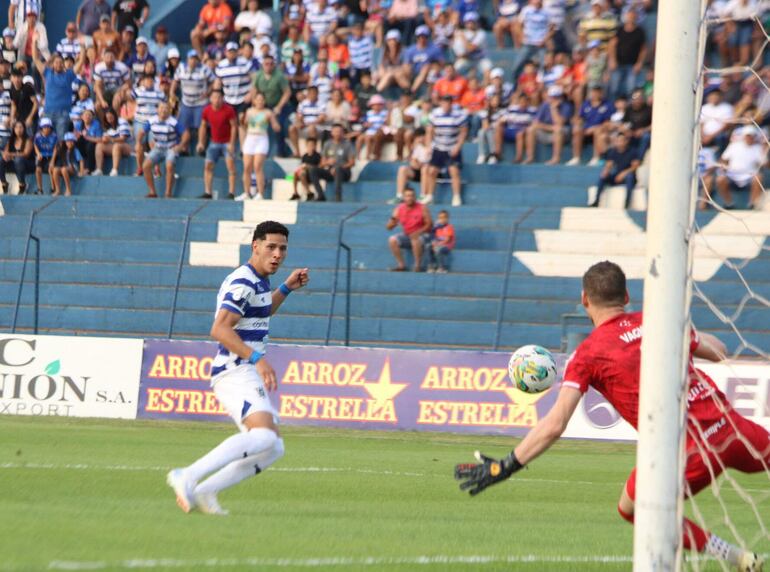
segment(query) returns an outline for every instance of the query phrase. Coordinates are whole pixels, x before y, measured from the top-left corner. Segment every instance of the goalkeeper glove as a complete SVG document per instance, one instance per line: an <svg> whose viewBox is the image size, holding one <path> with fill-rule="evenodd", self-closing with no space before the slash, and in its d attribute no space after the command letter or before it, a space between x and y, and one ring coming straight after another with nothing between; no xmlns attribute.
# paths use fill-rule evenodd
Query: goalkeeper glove
<svg viewBox="0 0 770 572"><path fill-rule="evenodd" d="M507 479L516 472L525 466L518 461L513 451L507 456L500 460L493 459L476 450L475 456L479 463L458 464L455 468L455 478L461 481L460 490L468 490L471 496L474 496L490 486Z"/></svg>

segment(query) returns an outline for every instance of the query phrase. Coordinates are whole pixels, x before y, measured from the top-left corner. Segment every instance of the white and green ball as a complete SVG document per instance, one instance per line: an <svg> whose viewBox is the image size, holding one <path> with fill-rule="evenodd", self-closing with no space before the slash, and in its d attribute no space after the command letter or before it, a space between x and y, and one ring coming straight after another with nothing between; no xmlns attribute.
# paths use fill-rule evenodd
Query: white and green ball
<svg viewBox="0 0 770 572"><path fill-rule="evenodd" d="M556 363L551 353L546 349L537 345L526 345L516 350L511 356L508 367L510 380L517 389L529 393L541 393L551 387L556 380L557 374Z"/></svg>

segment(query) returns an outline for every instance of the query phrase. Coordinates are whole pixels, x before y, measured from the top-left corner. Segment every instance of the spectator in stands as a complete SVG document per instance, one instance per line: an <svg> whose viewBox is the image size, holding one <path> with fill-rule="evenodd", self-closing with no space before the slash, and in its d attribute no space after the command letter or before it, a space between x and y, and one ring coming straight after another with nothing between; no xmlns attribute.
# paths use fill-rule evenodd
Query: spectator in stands
<svg viewBox="0 0 770 572"><path fill-rule="evenodd" d="M325 38L329 34L335 32L337 25L337 18L336 11L328 4L327 0L317 0L311 3L306 13L303 37L305 41L314 48L324 47Z"/></svg>
<svg viewBox="0 0 770 572"><path fill-rule="evenodd" d="M644 156L650 145L651 139L652 113L652 109L645 99L643 90L637 89L632 93L630 104L627 109L624 118L624 122L627 123L631 131L631 144L636 147L640 162L644 160Z"/></svg>
<svg viewBox="0 0 770 572"><path fill-rule="evenodd" d="M381 156L382 145L386 136L384 130L388 120L389 112L386 106L386 101L381 95L377 94L370 99L369 104L369 108L363 121L362 126L364 130L356 142L356 157L360 156L361 151L366 145L366 160L370 161L375 160L379 160Z"/></svg>
<svg viewBox="0 0 770 572"><path fill-rule="evenodd" d="M342 199L342 187L343 183L350 180L352 168L355 164L355 152L349 140L344 138L344 130L342 125L338 124L332 127L332 138L323 145L321 154L322 158L319 167L310 167L310 180L314 187L317 201L326 201L324 192L320 184L320 180L334 181L335 199L339 203Z"/></svg>
<svg viewBox="0 0 770 572"><path fill-rule="evenodd" d="M264 95L260 92L256 92L253 99L252 106L245 112L244 121L246 129L246 137L243 144L243 170L244 192L243 200L248 196L253 173L256 180L257 195L250 197L259 200L265 199L266 184L264 170L264 164L269 152L269 144L268 125L272 125L274 131L280 133L280 126L274 112L266 108Z"/></svg>
<svg viewBox="0 0 770 572"><path fill-rule="evenodd" d="M232 10L225 0L208 0L208 3L202 7L199 16L199 21L191 32L190 37L193 48L201 54L204 50L204 46L212 40L217 31L217 26L222 26L225 31L229 33L231 31L233 22L233 14Z"/></svg>
<svg viewBox="0 0 770 572"><path fill-rule="evenodd" d="M321 156L317 149L317 140L309 137L306 141L306 147L305 152L302 156L300 166L294 171L293 186L293 193L289 200L299 200L300 196L298 192L298 184L301 183L305 193L306 201L310 201L315 200L315 196L310 190L309 184L310 184L309 174L311 168L320 166L321 160Z"/></svg>
<svg viewBox="0 0 770 572"><path fill-rule="evenodd" d="M27 129L28 134L32 137L36 131L39 105L36 92L33 85L23 82L24 74L20 68L15 67L11 73L11 87L9 91L10 97L12 102L11 107L11 122L14 123L18 121L23 123Z"/></svg>
<svg viewBox="0 0 770 572"><path fill-rule="evenodd" d="M65 134L69 129L69 116L72 106L72 86L81 70L86 50L81 50L74 68L66 70L62 56L56 52L51 59L48 67L40 61L37 46L33 50L33 61L40 74L44 77L45 87L45 113L54 122L56 134L62 141Z"/></svg>
<svg viewBox="0 0 770 572"><path fill-rule="evenodd" d="M415 29L418 23L419 7L417 0L393 0L387 14L386 27L390 29L395 29L399 31L405 45L407 45L411 43Z"/></svg>
<svg viewBox="0 0 770 572"><path fill-rule="evenodd" d="M325 106L329 100L334 83L334 79L328 68L328 61L325 55L319 55L318 61L311 67L310 74L310 83L318 88L318 98L321 104Z"/></svg>
<svg viewBox="0 0 770 572"><path fill-rule="evenodd" d="M598 207L601 194L607 185L626 185L626 196L625 207L629 207L637 181L636 174L640 161L636 152L630 144L627 135L620 132L616 137L612 147L607 153L606 160L598 182L595 200L589 206Z"/></svg>
<svg viewBox="0 0 770 572"><path fill-rule="evenodd" d="M27 133L24 123L16 121L13 126L12 132L5 147L0 165L0 182L4 194L8 194L8 183L6 177L7 170L11 168L15 174L19 183L18 194L25 194L27 188L26 177L30 170L34 169L32 159L34 150L32 140Z"/></svg>
<svg viewBox="0 0 770 572"><path fill-rule="evenodd" d="M506 109L504 114L496 124L495 137L495 154L486 161L492 164L502 159L504 142L515 143L515 154L513 162L517 163L522 161L526 144L526 139L527 130L532 124L539 109L524 92L511 98L511 104Z"/></svg>
<svg viewBox="0 0 770 572"><path fill-rule="evenodd" d="M179 129L176 119L170 115L170 108L167 102L162 102L158 109L158 115L150 121L150 152L143 165L142 169L149 191L147 198L157 198L157 194L154 180L153 167L165 161L166 168L165 197L170 199L173 195L174 176L176 159L181 151Z"/></svg>
<svg viewBox="0 0 770 572"><path fill-rule="evenodd" d="M239 45L234 42L228 42L226 46L225 58L218 63L215 72L216 76L221 79L225 102L234 108L241 122L240 139L242 146L245 136L245 126L242 122L244 114L249 107L252 97L250 91L255 79L252 64L239 54Z"/></svg>
<svg viewBox="0 0 770 572"><path fill-rule="evenodd" d="M134 50L134 45L137 38L137 33L133 25L128 24L120 33L120 38L118 44L118 52L117 56L118 60L128 65L128 61Z"/></svg>
<svg viewBox="0 0 770 572"><path fill-rule="evenodd" d="M154 117L158 115L158 110L161 103L168 100L165 95L156 85L154 77L149 75L142 75L139 84L129 97L128 99L134 102L136 107L134 118L134 129L135 149L137 165L142 165L144 162L144 155L146 140L150 130L150 122Z"/></svg>
<svg viewBox="0 0 770 572"><path fill-rule="evenodd" d="M399 272L407 270L401 249L410 249L414 258L414 272L423 272L422 259L425 246L429 243L432 226L432 221L429 209L423 204L416 201L415 191L409 186L403 192L403 202L395 208L386 225L387 230L392 230L401 224L402 232L391 235L388 242L391 251L398 264L389 270Z"/></svg>
<svg viewBox="0 0 770 572"><path fill-rule="evenodd" d="M120 48L120 35L112 26L110 17L105 15L101 15L99 29L93 33L93 40L96 50L96 57L99 62L103 60L105 51L112 50L116 55Z"/></svg>
<svg viewBox="0 0 770 572"><path fill-rule="evenodd" d="M451 253L455 246L456 242L455 230L453 226L449 221L449 214L447 210L441 210L438 214L437 221L432 230L432 236L429 249L429 261L428 272L447 273L450 267Z"/></svg>
<svg viewBox="0 0 770 572"><path fill-rule="evenodd" d="M224 102L223 92L219 90L213 90L210 96L210 103L202 111L198 134L197 153L202 156L205 152L204 175L204 194L199 198L208 199L213 198L212 187L215 166L220 158L224 156L228 174L228 198L234 200L237 174L235 160L235 145L238 134L238 122L237 115L234 109ZM211 137L210 143L206 146L209 133Z"/></svg>
<svg viewBox="0 0 770 572"><path fill-rule="evenodd" d="M163 25L156 27L154 40L149 40L149 52L154 58L158 66L162 69L166 67L166 63L172 50L179 54L178 46L173 42L169 42L168 29Z"/></svg>
<svg viewBox="0 0 770 572"><path fill-rule="evenodd" d="M76 25L81 34L85 36L91 36L100 28L100 21L103 16L110 18L111 12L110 6L106 0L83 0L77 11L76 18Z"/></svg>
<svg viewBox="0 0 770 572"><path fill-rule="evenodd" d="M157 70L157 63L154 58L150 53L148 45L148 41L145 37L141 36L136 39L134 50L128 56L125 62L131 71L134 79L134 85L138 84L138 80L143 76L145 65L148 61L152 61L155 65Z"/></svg>
<svg viewBox="0 0 770 572"><path fill-rule="evenodd" d="M36 159L35 164L35 175L37 186L37 194L44 194L42 179L42 173L52 174L52 169L53 165L51 161L58 139L54 131L52 122L49 118L45 117L40 120L40 130L36 135L33 141L35 155Z"/></svg>
<svg viewBox="0 0 770 572"><path fill-rule="evenodd" d="M547 100L540 106L532 124L527 130L526 141L526 158L524 163L532 163L535 157L536 143L549 144L553 145L552 157L546 164L558 164L561 159L561 154L564 140L570 137L570 123L573 113L573 105L563 97L563 89L557 85L553 85L547 89Z"/></svg>
<svg viewBox="0 0 770 572"><path fill-rule="evenodd" d="M396 158L399 162L404 160L404 151L406 147L411 145L414 118L412 114L412 97L410 92L402 92L398 101L391 105L390 112L383 131L385 136L383 142L393 140L396 145Z"/></svg>
<svg viewBox="0 0 770 572"><path fill-rule="evenodd" d="M0 153L4 150L9 138L11 134L11 127L13 123L11 117L11 111L12 103L9 91L7 90L0 90Z"/></svg>
<svg viewBox="0 0 770 572"><path fill-rule="evenodd" d="M461 74L469 69L473 69L474 75L478 69L483 73L485 84L489 79L489 73L492 68L491 60L486 55L485 45L486 41L486 32L479 27L479 15L475 12L466 12L463 18L463 28L455 31L452 46L452 50L455 56L455 66Z"/></svg>
<svg viewBox="0 0 770 572"><path fill-rule="evenodd" d="M403 195L405 190L410 182L421 182L425 177L425 173L431 157L431 147L425 143L425 129L419 126L414 132L413 141L413 145L407 165L402 165L398 168L397 175L397 179L396 198L391 202L400 203L403 199Z"/></svg>
<svg viewBox="0 0 770 572"><path fill-rule="evenodd" d="M604 48L616 34L618 25L615 14L606 7L605 0L591 0L590 6L590 10L580 21L578 28L578 34L580 43L585 44L592 41L600 41Z"/></svg>
<svg viewBox="0 0 770 572"><path fill-rule="evenodd" d="M112 24L114 28L121 32L129 25L138 33L141 29L148 18L150 13L150 7L147 0L116 0L113 7Z"/></svg>
<svg viewBox="0 0 770 572"><path fill-rule="evenodd" d="M347 75L350 66L351 58L347 45L341 41L336 33L332 33L327 36L327 52L330 72L333 77L340 77L340 75Z"/></svg>
<svg viewBox="0 0 770 572"><path fill-rule="evenodd" d="M608 49L608 66L611 73L610 80L609 97L614 98L621 94L628 95L643 84L643 68L647 55L647 47L645 31L637 25L637 13L633 10L627 10L623 16L623 25L609 42Z"/></svg>
<svg viewBox="0 0 770 572"><path fill-rule="evenodd" d="M97 110L102 113L110 107L119 110L127 93L131 90L130 78L130 71L124 63L117 60L113 48L107 48L103 54L102 61L94 67L94 89L97 105Z"/></svg>
<svg viewBox="0 0 770 572"><path fill-rule="evenodd" d="M542 0L530 0L528 5L521 10L516 25L515 47L520 48L514 60L513 67L513 74L515 78L526 62L532 60L541 61L546 48L557 28L551 23L549 12L544 9Z"/></svg>
<svg viewBox="0 0 770 572"><path fill-rule="evenodd" d="M506 33L510 37L512 42L516 42L516 24L517 18L520 8L519 0L499 0L497 8L497 17L492 27L498 49L505 48Z"/></svg>
<svg viewBox="0 0 770 572"><path fill-rule="evenodd" d="M748 204L750 209L759 209L763 191L760 170L768 164L768 149L764 142L760 143L757 139L757 131L753 125L743 126L721 155L720 164L725 171L718 175L716 184L725 209L734 209L732 191L750 191Z"/></svg>
<svg viewBox="0 0 770 572"><path fill-rule="evenodd" d="M178 49L172 47L166 54L166 60L161 70L161 76L171 82L172 82L176 79L176 75L181 63L181 55ZM174 91L174 99L176 99L177 95ZM159 67L161 62L156 62Z"/></svg>
<svg viewBox="0 0 770 572"><path fill-rule="evenodd" d="M462 97L468 87L467 79L461 75L457 73L453 64L449 63L444 65L442 77L434 84L432 92L432 99L435 105L447 96L451 98L452 103L459 104Z"/></svg>
<svg viewBox="0 0 770 572"><path fill-rule="evenodd" d="M572 128L572 142L573 158L566 164L572 166L580 164L584 141L589 138L593 145L593 155L588 164L593 166L598 164L608 145L607 126L614 109L603 97L603 89L599 86L593 86L589 91L589 99L582 104L578 113L573 119Z"/></svg>
<svg viewBox="0 0 770 572"><path fill-rule="evenodd" d="M281 60L284 65L292 59L294 54L298 49L302 54L304 60L309 60L311 56L311 52L310 47L301 37L299 28L295 23L288 27L288 34L286 39L281 45Z"/></svg>
<svg viewBox="0 0 770 572"><path fill-rule="evenodd" d="M103 134L95 149L95 161L96 169L93 174L98 175L103 173L104 160L106 156L111 156L112 160L111 177L118 177L120 164L122 157L130 157L133 150L130 144L132 137L131 128L127 120L121 117L112 109L107 109L104 114Z"/></svg>
<svg viewBox="0 0 770 572"><path fill-rule="evenodd" d="M401 40L401 34L396 28L388 31L385 37L385 47L381 59L377 75L377 91L381 93L392 85L395 85L401 89L409 89L410 85L410 79L405 72L404 65L404 55Z"/></svg>
<svg viewBox="0 0 770 572"><path fill-rule="evenodd" d="M259 0L248 0L245 4L245 8L236 17L234 23L234 28L237 33L241 34L245 32L248 37L262 36L263 35L271 36L273 31L273 24L271 16L263 11L259 10Z"/></svg>
<svg viewBox="0 0 770 572"><path fill-rule="evenodd" d="M323 114L323 127L324 135L322 139L325 141L330 134L332 125L337 124L343 125L346 132L350 129L350 120L352 111L349 103L344 100L343 94L340 89L334 89L331 93L331 97L329 101L326 105Z"/></svg>
<svg viewBox="0 0 770 572"><path fill-rule="evenodd" d="M355 22L351 29L351 34L348 40L348 45L351 57L351 64L350 75L354 85L360 81L360 77L363 72L371 72L373 68L375 42L371 34L365 31L362 22Z"/></svg>
<svg viewBox="0 0 770 572"><path fill-rule="evenodd" d="M275 113L281 126L281 133L286 133L290 111L289 102L292 95L288 80L283 72L276 68L275 58L268 56L263 59L263 68L256 73L253 83L254 88L265 96L266 106ZM283 135L279 137L270 127L271 147L276 148L279 156L286 156L290 155Z"/></svg>
<svg viewBox="0 0 770 572"><path fill-rule="evenodd" d="M93 111L87 109L82 112L80 129L78 135L77 145L84 159L87 172L95 171L95 155L96 145L100 142L103 135L103 131L100 123Z"/></svg>
<svg viewBox="0 0 770 572"><path fill-rule="evenodd" d="M319 135L318 129L321 123L322 115L324 111L324 107L318 99L318 88L312 84L306 92L306 96L300 103L297 109L295 116L294 124L289 127L289 135L294 151L294 156L299 158L300 154L299 139L310 137L318 139Z"/></svg>
<svg viewBox="0 0 770 572"><path fill-rule="evenodd" d="M65 37L60 40L57 45L55 51L63 57L71 57L75 61L81 52L82 46L81 40L78 37L78 30L74 22L68 22L65 29Z"/></svg>
<svg viewBox="0 0 770 572"><path fill-rule="evenodd" d="M65 189L65 196L71 196L72 192L71 185L71 179L79 172L81 176L85 176L85 168L83 159L79 151L76 147L76 136L72 133L66 133L63 141L57 143L51 162L51 179L53 190L53 195L60 195L61 191L60 182L60 178L64 179Z"/></svg>
<svg viewBox="0 0 770 572"><path fill-rule="evenodd" d="M361 115L364 114L368 106L369 101L377 92L377 88L373 85L371 73L367 70L363 70L359 77L359 83L355 89L355 95L357 106Z"/></svg>
<svg viewBox="0 0 770 572"><path fill-rule="evenodd" d="M171 86L171 91L174 95L181 89L181 104L178 116L179 127L183 132L181 142L183 149L187 149L192 136L200 127L202 113L208 102L207 94L214 79L214 75L208 67L201 64L199 53L194 50L188 50L186 61L180 65Z"/></svg>
<svg viewBox="0 0 770 572"><path fill-rule="evenodd" d="M43 58L47 61L50 57L49 45L46 28L43 23L38 20L38 12L36 8L31 7L27 9L26 19L24 25L17 28L13 44L18 51L18 60L23 60L29 64L32 60L33 46L36 46Z"/></svg>
<svg viewBox="0 0 770 572"><path fill-rule="evenodd" d="M0 62L10 73L10 67L17 62L17 51L13 44L15 36L15 31L10 28L4 28L2 35L2 49ZM4 79L9 79L9 75L5 74Z"/></svg>
<svg viewBox="0 0 770 572"><path fill-rule="evenodd" d="M704 147L711 146L716 146L720 151L724 149L729 142L729 133L734 117L734 109L732 105L722 100L722 93L719 88L715 86L707 90L706 99L706 103L702 106L700 118L701 130L701 143Z"/></svg>
<svg viewBox="0 0 770 572"><path fill-rule="evenodd" d="M767 9L767 5L755 0L730 0L723 7L721 17L730 19L726 24L726 29L731 58L737 65L744 66L749 63L751 56L752 37L755 26L754 18L760 16L762 11Z"/></svg>
<svg viewBox="0 0 770 572"><path fill-rule="evenodd" d="M452 107L452 95L443 95L440 104L430 115L430 121L427 131L427 137L432 146L432 153L430 163L427 169L421 202L428 205L434 201L434 193L439 174L446 171L450 178L452 190L452 206L462 206L461 186L462 147L466 140L468 133L468 120L466 112L460 108Z"/></svg>
<svg viewBox="0 0 770 572"><path fill-rule="evenodd" d="M499 95L495 93L485 101L487 102L479 112L465 106L469 113L475 113L480 122L480 128L478 131L478 151L477 164L483 164L488 162L497 163L497 157L493 156L496 148L495 142L496 132L496 127L501 119L505 114L505 109L502 105L502 101Z"/></svg>

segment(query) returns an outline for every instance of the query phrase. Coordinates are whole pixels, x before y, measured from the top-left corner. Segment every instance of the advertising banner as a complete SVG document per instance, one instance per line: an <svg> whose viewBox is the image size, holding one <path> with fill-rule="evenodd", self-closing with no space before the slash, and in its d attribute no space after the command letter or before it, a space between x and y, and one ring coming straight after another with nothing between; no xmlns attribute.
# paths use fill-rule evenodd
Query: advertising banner
<svg viewBox="0 0 770 572"><path fill-rule="evenodd" d="M548 411L555 401L557 390L552 390L539 394L526 394L514 388L509 381L507 371L508 354L492 352L389 350L378 349L279 345L270 347L268 357L277 374L280 390L272 396L283 423L367 429L422 430L523 436ZM144 353L138 415L142 418L229 421L209 387L209 374L216 347L215 343L146 340ZM569 437L604 439L634 439L634 432L597 393L591 391L583 401L565 435ZM556 356L559 370L563 365L566 356Z"/></svg>
<svg viewBox="0 0 770 572"><path fill-rule="evenodd" d="M53 415L79 417L121 418L132 419L136 417L140 370L143 344L142 340L55 336L33 336L13 334L0 334L0 415Z"/></svg>

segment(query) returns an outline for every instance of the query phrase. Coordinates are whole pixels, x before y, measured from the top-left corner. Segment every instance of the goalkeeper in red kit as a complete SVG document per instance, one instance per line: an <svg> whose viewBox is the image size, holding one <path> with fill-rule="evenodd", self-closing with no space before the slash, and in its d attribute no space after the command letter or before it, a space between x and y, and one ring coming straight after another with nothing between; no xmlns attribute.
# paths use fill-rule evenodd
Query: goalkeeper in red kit
<svg viewBox="0 0 770 572"><path fill-rule="evenodd" d="M455 467L455 477L461 481L460 488L474 495L507 478L546 451L563 433L583 394L591 387L599 391L627 422L636 428L638 418L642 325L642 313L626 313L625 308L629 300L625 275L618 265L606 261L595 264L584 274L581 301L594 326L593 331L567 361L559 394L553 407L506 458L498 460L476 453L479 464L460 464ZM720 362L726 354L726 348L716 337L693 330L691 336L687 401L685 494L693 497L728 467L747 473L767 471L770 464L770 434L762 427L735 412L724 395L706 374L694 367L693 357ZM684 548L709 554L734 566L737 570L749 572L762 570L762 557L732 545L685 518L683 528ZM634 468L623 489L618 506L621 517L633 524L636 472Z"/></svg>

